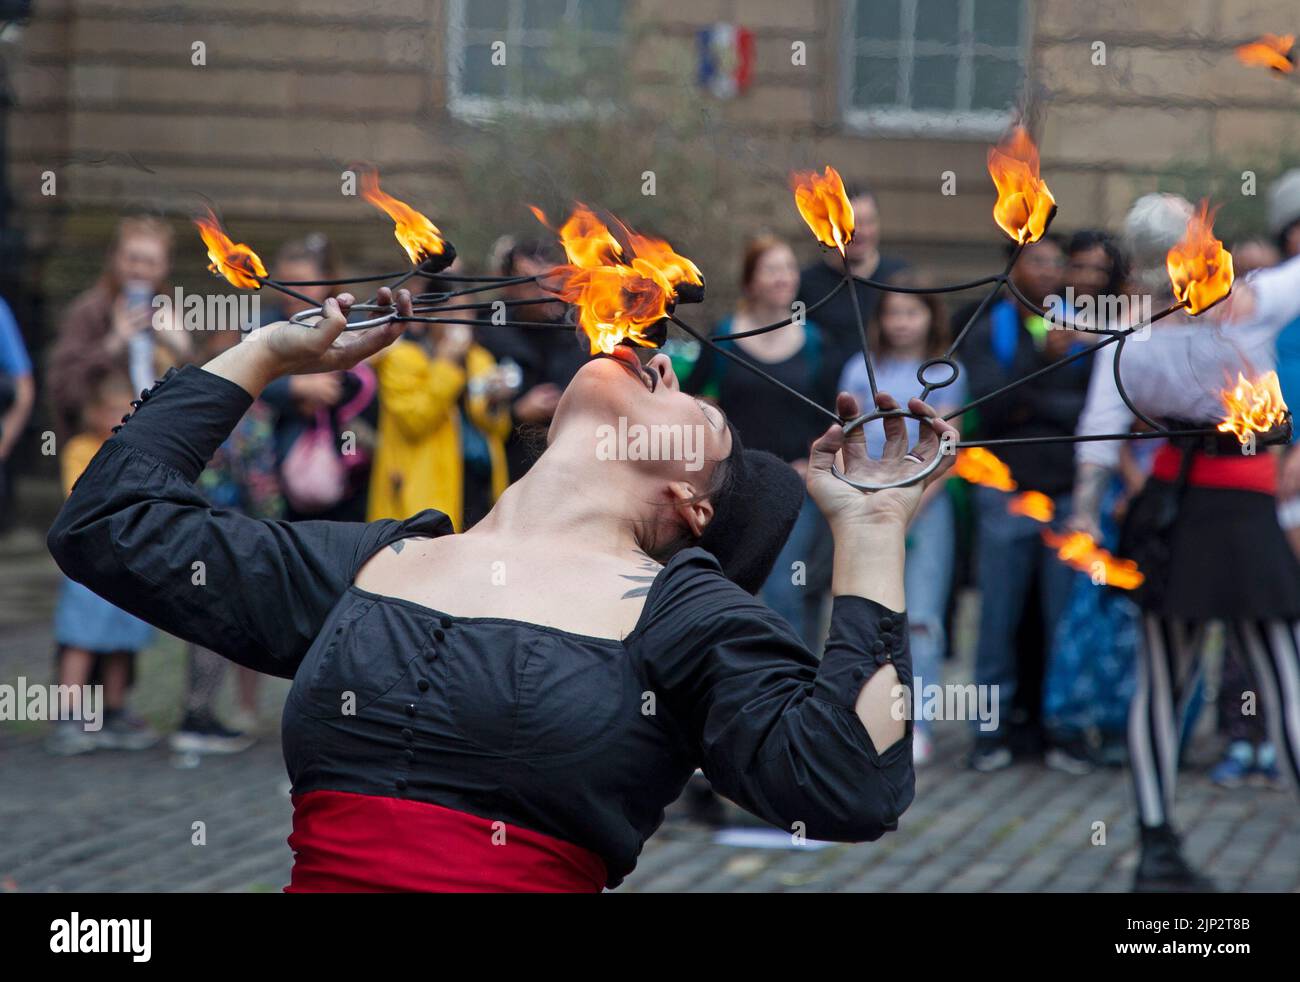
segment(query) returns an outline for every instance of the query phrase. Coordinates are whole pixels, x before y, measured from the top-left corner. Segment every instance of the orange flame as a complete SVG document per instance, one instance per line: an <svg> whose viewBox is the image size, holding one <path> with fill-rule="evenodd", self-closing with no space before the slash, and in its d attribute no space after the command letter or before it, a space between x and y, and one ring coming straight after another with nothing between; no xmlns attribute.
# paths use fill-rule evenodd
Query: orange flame
<svg viewBox="0 0 1300 982"><path fill-rule="evenodd" d="M1016 126L1002 142L988 151L988 169L998 191L998 199L993 210L995 221L1015 241L1023 244L1036 241L1045 233L1055 206L1055 200L1045 182L1041 179L1038 149L1023 126Z"/></svg>
<svg viewBox="0 0 1300 982"><path fill-rule="evenodd" d="M267 271L260 257L248 246L242 243L234 243L226 233L220 221L212 210L208 208L206 217L197 217L194 221L207 248L208 256L211 262L208 268L213 274L222 276L235 287L247 289L260 289L262 284L258 278L267 277Z"/></svg>
<svg viewBox="0 0 1300 982"><path fill-rule="evenodd" d="M823 244L844 254L846 245L853 240L855 228L855 216L840 175L833 167L827 165L822 176L814 171L791 173L790 180L798 210L818 240Z"/></svg>
<svg viewBox="0 0 1300 982"><path fill-rule="evenodd" d="M1255 41L1236 47L1236 54L1239 61L1245 65L1268 68L1283 74L1292 73L1295 69L1296 52L1294 35L1281 35L1265 34Z"/></svg>
<svg viewBox="0 0 1300 982"><path fill-rule="evenodd" d="M1058 558L1074 569L1090 574L1096 582L1121 589L1131 590L1141 585L1146 578L1134 561L1115 557L1107 550L1099 546L1094 538L1085 532L1077 531L1064 534L1043 530L1043 539L1049 547L1056 549Z"/></svg>
<svg viewBox="0 0 1300 982"><path fill-rule="evenodd" d="M1233 388L1222 390L1220 394L1226 410L1224 420L1216 426L1219 431L1234 433L1243 446L1250 442L1252 432L1267 432L1284 421L1288 411L1281 392L1277 371L1268 371L1253 382L1246 379L1239 371L1237 383Z"/></svg>
<svg viewBox="0 0 1300 982"><path fill-rule="evenodd" d="M1049 496L1037 491L1025 491L1012 498L1008 504L1008 512L1012 514L1021 515L1043 523L1052 522L1054 515L1054 502Z"/></svg>
<svg viewBox="0 0 1300 982"><path fill-rule="evenodd" d="M368 170L361 173L362 199L382 210L395 222L394 235L414 266L432 257L440 255L445 251L445 243L438 228L424 215L380 189L378 171Z"/></svg>
<svg viewBox="0 0 1300 982"><path fill-rule="evenodd" d="M988 486L1006 491L1014 491L1017 487L1006 464L986 449L979 447L959 449L952 473L971 483Z"/></svg>
<svg viewBox="0 0 1300 982"><path fill-rule="evenodd" d="M637 233L621 223L622 242L588 206L579 203L563 226L557 231L569 262L547 274L558 282L542 285L579 309L579 324L589 337L591 354L612 353L616 345L625 339L649 348L655 345L644 333L668 314L681 287L686 284L703 288L703 278L698 268L688 259L676 253L666 241ZM550 224L542 210L529 206L536 218L549 228Z"/></svg>
<svg viewBox="0 0 1300 982"><path fill-rule="evenodd" d="M1198 211L1189 218L1184 238L1167 253L1167 267L1175 298L1186 306L1187 311L1195 316L1229 295L1234 279L1232 257L1213 233L1213 214L1210 210L1208 202L1203 200Z"/></svg>

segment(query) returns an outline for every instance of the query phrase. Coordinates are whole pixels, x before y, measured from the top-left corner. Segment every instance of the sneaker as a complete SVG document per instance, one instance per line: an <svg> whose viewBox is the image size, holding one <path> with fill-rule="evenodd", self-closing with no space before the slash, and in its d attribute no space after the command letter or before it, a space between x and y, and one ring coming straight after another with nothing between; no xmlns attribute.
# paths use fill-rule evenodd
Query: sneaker
<svg viewBox="0 0 1300 982"><path fill-rule="evenodd" d="M44 747L48 753L59 756L71 756L92 752L98 748L99 744L95 734L85 730L83 722L78 720L57 720L53 725L53 729L44 742Z"/></svg>
<svg viewBox="0 0 1300 982"><path fill-rule="evenodd" d="M198 714L187 714L179 729L171 735L169 743L172 750L178 753L213 754L232 754L242 752L253 745L255 738L243 732L225 727L213 717L205 717Z"/></svg>
<svg viewBox="0 0 1300 982"><path fill-rule="evenodd" d="M924 730L916 728L913 734L913 761L915 767L924 767L932 761L934 752L933 744L929 736Z"/></svg>
<svg viewBox="0 0 1300 982"><path fill-rule="evenodd" d="M1224 758L1210 770L1209 777L1212 782L1221 787L1228 788L1236 788L1242 786L1254 768L1255 758L1255 749L1248 741L1235 741L1228 745Z"/></svg>
<svg viewBox="0 0 1300 982"><path fill-rule="evenodd" d="M1251 784L1264 787L1273 790L1285 790L1285 785L1278 765L1276 750L1272 743L1266 741L1255 748L1254 761L1250 771L1249 780Z"/></svg>
<svg viewBox="0 0 1300 982"><path fill-rule="evenodd" d="M972 769L982 773L990 773L1010 767L1013 762L1013 756L1009 747L999 741L977 741L976 745L968 759L968 766Z"/></svg>
<svg viewBox="0 0 1300 982"><path fill-rule="evenodd" d="M1084 776L1094 772L1095 764L1088 745L1081 738L1055 743L1045 754L1044 762L1047 767L1060 772L1076 776Z"/></svg>
<svg viewBox="0 0 1300 982"><path fill-rule="evenodd" d="M241 707L236 709L227 716L231 730L254 735L259 729L259 720L256 713Z"/></svg>
<svg viewBox="0 0 1300 982"><path fill-rule="evenodd" d="M108 716L101 730L96 735L98 746L103 749L127 750L134 751L147 749L155 745L160 739L159 734L143 720L127 710L122 710Z"/></svg>
<svg viewBox="0 0 1300 982"><path fill-rule="evenodd" d="M1213 881L1195 871L1182 855L1180 839L1168 824L1155 827L1141 826L1140 858L1135 874L1133 892L1217 892Z"/></svg>

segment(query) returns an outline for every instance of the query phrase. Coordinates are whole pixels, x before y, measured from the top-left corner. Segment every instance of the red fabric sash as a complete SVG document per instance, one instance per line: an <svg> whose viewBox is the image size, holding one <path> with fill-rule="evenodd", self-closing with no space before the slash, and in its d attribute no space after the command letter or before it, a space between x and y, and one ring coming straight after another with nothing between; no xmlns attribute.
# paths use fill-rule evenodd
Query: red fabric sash
<svg viewBox="0 0 1300 982"><path fill-rule="evenodd" d="M1199 452L1195 454L1188 477L1191 486L1247 490L1276 496L1277 478L1277 465L1272 455L1263 450L1255 455L1207 455ZM1182 461L1182 451L1166 444L1157 451L1152 470L1152 477L1171 483L1176 481Z"/></svg>
<svg viewBox="0 0 1300 982"><path fill-rule="evenodd" d="M432 804L402 799L333 791L316 791L294 797L293 831L288 841L296 856L288 892L600 892L607 881L604 862L592 852L544 834Z"/></svg>

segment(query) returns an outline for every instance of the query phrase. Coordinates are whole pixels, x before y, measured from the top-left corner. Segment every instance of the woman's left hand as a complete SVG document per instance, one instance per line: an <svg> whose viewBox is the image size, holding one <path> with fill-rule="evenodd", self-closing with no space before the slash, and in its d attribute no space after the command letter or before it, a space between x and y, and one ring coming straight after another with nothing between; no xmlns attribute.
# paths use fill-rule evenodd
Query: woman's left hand
<svg viewBox="0 0 1300 982"><path fill-rule="evenodd" d="M905 528L920 503L924 488L941 479L955 461L955 451L944 455L946 459L923 480L909 486L865 493L837 478L830 470L840 453L839 470L851 479L867 483L889 483L916 473L941 452L940 436L950 434L951 446L955 448L959 432L926 403L914 397L907 406L911 412L929 419L929 424L923 422L917 445L909 450L905 418L897 416L883 418L886 441L879 460L868 457L863 427L856 428L846 439L842 425L834 425L812 445L806 487L833 529L842 526L893 524ZM861 415L857 400L843 391L837 398L837 413L846 420ZM899 408L896 400L884 392L877 395L877 409L890 410Z"/></svg>

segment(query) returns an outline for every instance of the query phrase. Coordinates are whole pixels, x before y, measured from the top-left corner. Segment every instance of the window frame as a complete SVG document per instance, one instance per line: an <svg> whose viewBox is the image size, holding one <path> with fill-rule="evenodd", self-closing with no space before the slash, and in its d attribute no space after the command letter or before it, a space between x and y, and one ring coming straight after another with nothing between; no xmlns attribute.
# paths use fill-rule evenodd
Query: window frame
<svg viewBox="0 0 1300 982"><path fill-rule="evenodd" d="M470 29L466 19L467 5L474 0L447 0L446 62L447 66L447 108L454 116L469 121L484 121L511 114L525 114L538 119L561 121L589 117L612 111L614 106L613 102L579 97L560 102L514 96L491 96L464 92L461 84ZM509 50L512 37L545 29L527 29L520 25L513 27L508 23L503 37ZM509 0L508 18L516 16L515 11L522 11L525 0ZM625 19L622 36L625 44L628 36ZM567 0L573 5L582 0Z"/></svg>
<svg viewBox="0 0 1300 982"><path fill-rule="evenodd" d="M914 135L932 138L997 137L1015 117L1015 106L1003 110L941 109L918 109L900 106L859 107L852 104L860 42L855 33L855 22L859 4L879 0L848 0L842 6L839 90L842 120L849 129L861 132L872 131L895 135ZM1017 44L1020 53L1019 64L1027 75L1031 59L1033 5L1024 0L1018 0L1022 13ZM973 41L964 42L959 34L958 91L973 84L972 72L973 56L988 47L1008 48L1012 45L987 46ZM917 0L895 0L902 5L901 17L905 20L910 12L912 32L904 36L901 21L898 54L912 63L918 43L924 48L937 42L917 42L915 36L915 13ZM963 33L968 37L973 30L974 0L959 0Z"/></svg>

